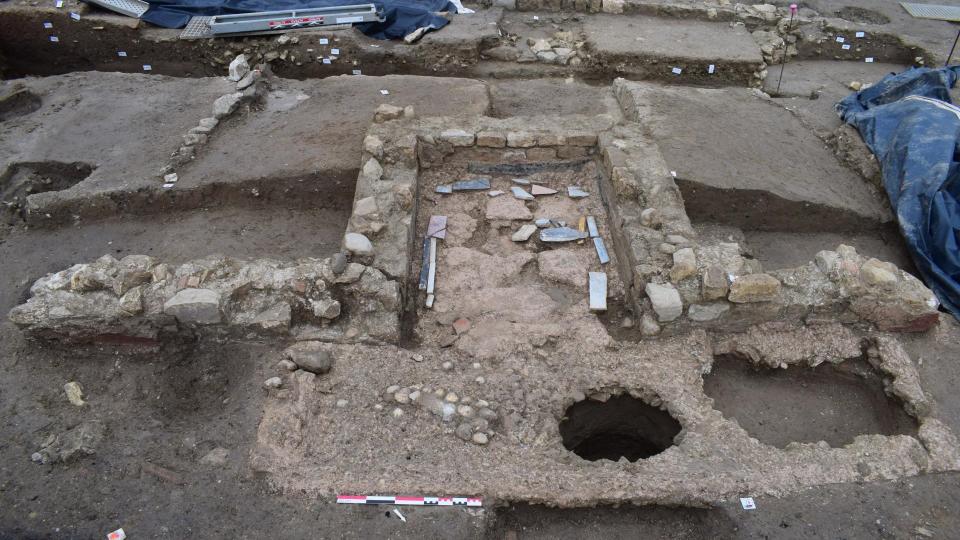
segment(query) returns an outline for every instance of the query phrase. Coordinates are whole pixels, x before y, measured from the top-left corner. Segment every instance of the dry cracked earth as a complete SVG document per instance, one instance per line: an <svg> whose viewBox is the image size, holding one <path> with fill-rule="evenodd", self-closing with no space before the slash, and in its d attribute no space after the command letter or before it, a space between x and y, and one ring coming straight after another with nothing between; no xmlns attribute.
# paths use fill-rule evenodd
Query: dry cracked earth
<svg viewBox="0 0 960 540"><path fill-rule="evenodd" d="M960 529L960 371L960 327L918 279L880 184L878 166L856 131L840 124L832 105L856 88L908 67L943 65L957 29L946 22L913 19L893 0L817 0L802 4L792 23L786 1L754 5L708 0L493 0L413 43L375 41L352 29L313 29L275 35L195 41L83 3L0 1L0 312L0 538L101 538L122 526L129 538L956 538ZM481 497L479 508L336 505L342 494Z"/></svg>

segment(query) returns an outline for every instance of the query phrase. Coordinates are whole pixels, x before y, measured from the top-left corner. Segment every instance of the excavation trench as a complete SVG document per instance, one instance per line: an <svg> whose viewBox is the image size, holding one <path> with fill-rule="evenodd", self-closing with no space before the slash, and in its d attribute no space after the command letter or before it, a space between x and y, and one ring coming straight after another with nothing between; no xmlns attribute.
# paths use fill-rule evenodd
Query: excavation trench
<svg viewBox="0 0 960 540"><path fill-rule="evenodd" d="M809 443L824 441L835 448L847 445L860 435L917 435L917 422L907 414L900 403L885 393L882 379L866 361L852 358L837 364L825 363L813 368L798 366L781 369L754 366L746 359L727 355L716 358L711 373L704 378L704 390L714 401L714 405L725 417L734 420L752 436L764 443L783 448L792 442Z"/></svg>

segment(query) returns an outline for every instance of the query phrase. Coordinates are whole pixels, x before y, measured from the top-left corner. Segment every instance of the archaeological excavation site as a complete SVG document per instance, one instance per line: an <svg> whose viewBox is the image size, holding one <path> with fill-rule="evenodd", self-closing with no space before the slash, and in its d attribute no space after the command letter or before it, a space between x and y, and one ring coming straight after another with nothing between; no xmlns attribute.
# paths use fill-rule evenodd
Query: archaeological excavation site
<svg viewBox="0 0 960 540"><path fill-rule="evenodd" d="M0 538L430 538L475 539L958 538L960 529L960 178L959 7L885 0L819 0L754 4L723 0L386 0L350 5L327 0L0 0L0 343Z"/></svg>

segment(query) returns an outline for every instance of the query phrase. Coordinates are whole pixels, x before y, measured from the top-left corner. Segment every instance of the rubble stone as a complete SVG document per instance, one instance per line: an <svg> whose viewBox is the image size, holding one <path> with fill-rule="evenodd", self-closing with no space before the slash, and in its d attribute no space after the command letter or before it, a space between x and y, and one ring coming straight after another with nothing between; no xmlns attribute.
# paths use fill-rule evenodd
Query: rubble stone
<svg viewBox="0 0 960 540"><path fill-rule="evenodd" d="M216 99L213 105L213 116L218 120L228 116L236 110L240 103L243 97L243 94L239 92L228 94L226 94Z"/></svg>
<svg viewBox="0 0 960 540"><path fill-rule="evenodd" d="M692 248L682 248L673 253L673 266L670 272L670 280L676 283L696 274L697 268L696 256Z"/></svg>
<svg viewBox="0 0 960 540"><path fill-rule="evenodd" d="M357 233L346 233L344 239L344 249L355 255L364 257L373 255L373 246L369 239L365 235Z"/></svg>
<svg viewBox="0 0 960 540"><path fill-rule="evenodd" d="M228 77L230 81L237 82L250 72L250 67L244 54L239 54L229 65L229 73Z"/></svg>
<svg viewBox="0 0 960 540"><path fill-rule="evenodd" d="M404 108L388 104L380 104L376 110L374 116L374 122L381 123L397 119L402 117L404 113Z"/></svg>
<svg viewBox="0 0 960 540"><path fill-rule="evenodd" d="M675 320L683 314L683 303L679 293L671 284L664 284L648 283L645 288L645 292L650 299L658 318L659 322L669 322Z"/></svg>
<svg viewBox="0 0 960 540"><path fill-rule="evenodd" d="M730 290L728 298L731 302L740 303L765 302L776 300L779 296L781 289L781 282L768 274L750 274L737 277L730 286Z"/></svg>
<svg viewBox="0 0 960 540"><path fill-rule="evenodd" d="M333 355L325 348L323 343L315 341L304 341L294 344L283 351L283 357L293 362L301 369L318 375L328 373L331 369L334 363Z"/></svg>
<svg viewBox="0 0 960 540"><path fill-rule="evenodd" d="M165 303L163 309L164 313L176 317L180 322L202 324L217 324L222 322L222 314L220 308L220 293L209 289L188 288L180 291Z"/></svg>
<svg viewBox="0 0 960 540"><path fill-rule="evenodd" d="M711 265L705 269L702 277L701 288L701 297L705 300L714 300L724 298L728 295L729 286L727 276L722 267L715 265Z"/></svg>

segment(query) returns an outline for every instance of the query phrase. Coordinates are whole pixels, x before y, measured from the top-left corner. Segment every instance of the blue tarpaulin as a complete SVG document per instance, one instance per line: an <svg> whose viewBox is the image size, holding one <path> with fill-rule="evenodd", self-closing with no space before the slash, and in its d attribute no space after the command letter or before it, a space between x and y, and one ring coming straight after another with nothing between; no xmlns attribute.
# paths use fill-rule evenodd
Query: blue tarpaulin
<svg viewBox="0 0 960 540"><path fill-rule="evenodd" d="M400 39L421 27L436 29L444 27L449 21L436 13L441 12L457 13L456 5L447 0L147 0L150 6L141 18L149 23L168 28L183 28L192 17L237 14L268 11L297 10L365 3L373 3L377 8L382 10L386 20L382 22L355 24L357 28L368 36L379 39Z"/></svg>
<svg viewBox="0 0 960 540"><path fill-rule="evenodd" d="M841 118L858 129L863 139L878 159L881 168L884 186L898 220L900 230L907 243L921 277L934 292L940 301L955 317L960 318L960 250L958 244L960 229L960 130L960 108L952 104L949 93L960 75L960 66L937 69L920 68L889 75L876 84L844 98L836 105Z"/></svg>

